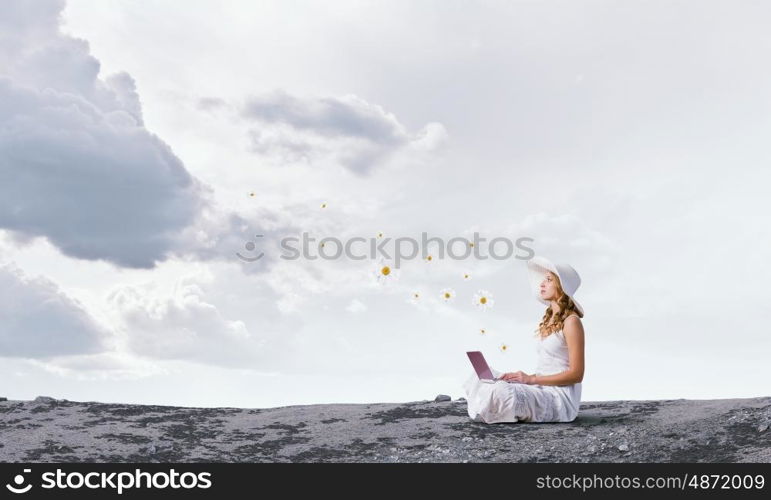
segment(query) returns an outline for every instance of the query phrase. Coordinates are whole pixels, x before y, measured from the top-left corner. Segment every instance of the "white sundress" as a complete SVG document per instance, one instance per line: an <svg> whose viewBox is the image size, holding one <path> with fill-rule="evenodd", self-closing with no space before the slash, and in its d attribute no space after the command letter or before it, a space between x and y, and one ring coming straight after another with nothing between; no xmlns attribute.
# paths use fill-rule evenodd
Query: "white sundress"
<svg viewBox="0 0 771 500"><path fill-rule="evenodd" d="M473 370L471 375L463 385L467 401L469 417L474 421L489 423L512 422L571 422L577 417L580 405L581 393L581 383L564 386L542 385L534 385L501 381L490 383L481 382ZM542 339L536 338L538 358L536 375L551 375L567 370L569 366L567 344L562 331L558 331ZM497 377L504 373L491 367L492 374Z"/></svg>

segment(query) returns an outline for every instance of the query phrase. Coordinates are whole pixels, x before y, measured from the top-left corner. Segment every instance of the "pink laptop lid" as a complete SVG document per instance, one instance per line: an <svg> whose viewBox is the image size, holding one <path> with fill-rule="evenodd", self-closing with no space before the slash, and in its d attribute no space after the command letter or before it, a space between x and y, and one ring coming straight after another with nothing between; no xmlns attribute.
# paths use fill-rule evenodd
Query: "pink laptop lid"
<svg viewBox="0 0 771 500"><path fill-rule="evenodd" d="M471 363L474 368L480 379L493 380L495 379L485 359L480 351L471 351L466 353L467 354Z"/></svg>

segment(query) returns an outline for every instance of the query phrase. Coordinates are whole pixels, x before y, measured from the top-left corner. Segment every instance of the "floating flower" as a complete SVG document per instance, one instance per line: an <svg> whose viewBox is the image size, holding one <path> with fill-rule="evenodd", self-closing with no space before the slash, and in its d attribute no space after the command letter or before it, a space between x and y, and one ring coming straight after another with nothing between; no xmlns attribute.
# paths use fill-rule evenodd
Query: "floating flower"
<svg viewBox="0 0 771 500"><path fill-rule="evenodd" d="M395 280L398 276L398 270L389 263L381 260L376 269L375 272L376 277L379 283L384 284L390 281Z"/></svg>
<svg viewBox="0 0 771 500"><path fill-rule="evenodd" d="M475 245L473 242L469 242L469 247L473 248Z"/></svg>
<svg viewBox="0 0 771 500"><path fill-rule="evenodd" d="M413 303L417 303L421 302L422 298L422 294L417 291L415 291L411 293L410 301Z"/></svg>
<svg viewBox="0 0 771 500"><path fill-rule="evenodd" d="M385 277L387 278L392 276L392 269L389 265L384 265L380 267L380 276Z"/></svg>
<svg viewBox="0 0 771 500"><path fill-rule="evenodd" d="M463 278L463 279L467 281L471 279L471 274L468 272L466 272L462 274Z"/></svg>
<svg viewBox="0 0 771 500"><path fill-rule="evenodd" d="M257 194L254 192L250 192L249 195L251 197L253 197Z"/></svg>
<svg viewBox="0 0 771 500"><path fill-rule="evenodd" d="M490 308L494 305L494 301L491 294L485 290L480 290L473 296L473 303L482 310L486 310Z"/></svg>
<svg viewBox="0 0 771 500"><path fill-rule="evenodd" d="M430 254L426 256L424 260L425 260L425 262L429 263L433 262L434 258L433 255Z"/></svg>
<svg viewBox="0 0 771 500"><path fill-rule="evenodd" d="M377 238L379 239L384 237L384 233L382 231L377 233Z"/></svg>
<svg viewBox="0 0 771 500"><path fill-rule="evenodd" d="M446 302L450 302L454 299L456 295L455 291L451 288L446 288L442 290L441 289L440 294L441 298Z"/></svg>
<svg viewBox="0 0 771 500"><path fill-rule="evenodd" d="M321 206L322 209L327 207L327 203L322 203Z"/></svg>
<svg viewBox="0 0 771 500"><path fill-rule="evenodd" d="M501 351L502 352L506 352L508 350L508 346L504 343L505 344L501 344L499 348Z"/></svg>
<svg viewBox="0 0 771 500"><path fill-rule="evenodd" d="M485 335L487 332L488 331L484 328L480 328L479 331L479 332L481 335Z"/></svg>

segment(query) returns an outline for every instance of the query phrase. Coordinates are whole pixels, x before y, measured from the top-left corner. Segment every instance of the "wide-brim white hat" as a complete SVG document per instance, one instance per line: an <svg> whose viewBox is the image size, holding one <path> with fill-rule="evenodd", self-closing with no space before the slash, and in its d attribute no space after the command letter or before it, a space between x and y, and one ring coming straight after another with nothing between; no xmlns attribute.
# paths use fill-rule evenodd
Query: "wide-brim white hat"
<svg viewBox="0 0 771 500"><path fill-rule="evenodd" d="M560 263L553 263L549 260L543 257L536 256L530 259L527 263L530 284L532 292L539 301L550 306L550 302L541 298L540 293L540 285L548 270L557 275L560 281L561 287L565 294L571 297L576 307L583 316L584 313L583 308L575 299L574 294L581 284L581 278L571 265Z"/></svg>

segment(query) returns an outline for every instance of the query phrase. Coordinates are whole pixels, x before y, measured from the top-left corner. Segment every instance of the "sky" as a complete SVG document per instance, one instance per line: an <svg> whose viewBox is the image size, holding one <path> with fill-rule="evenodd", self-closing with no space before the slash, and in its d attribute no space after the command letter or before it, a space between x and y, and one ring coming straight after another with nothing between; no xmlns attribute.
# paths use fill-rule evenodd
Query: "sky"
<svg viewBox="0 0 771 500"><path fill-rule="evenodd" d="M525 260L533 254L573 265L583 280L575 296L584 308L586 367L582 387L583 401L768 397L770 339L767 333L771 202L768 198L771 119L771 36L765 26L771 7L761 2L466 1L186 2L183 10L173 1L5 0L0 9L0 395L17 400L44 395L73 400L195 406L272 407L302 404L398 402L460 396L471 368L464 352L480 349L497 370L534 372L537 361L533 332L545 309L529 290ZM287 259L282 246L290 236L367 241L356 252L399 238L474 238L520 243L507 258L450 258L431 245L396 265L394 256ZM479 292L492 296L494 305L483 310L472 303ZM385 264L395 270L386 280L377 275Z"/></svg>

